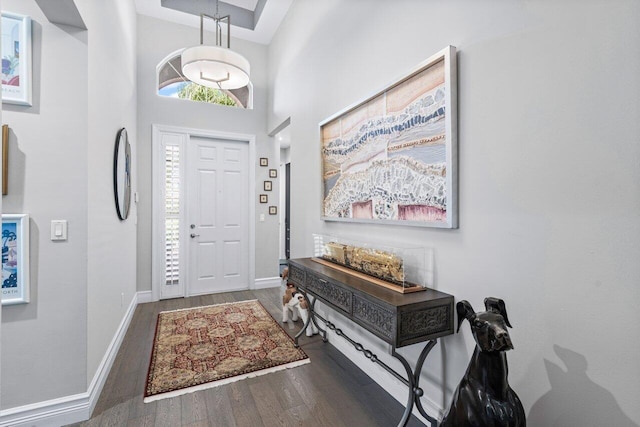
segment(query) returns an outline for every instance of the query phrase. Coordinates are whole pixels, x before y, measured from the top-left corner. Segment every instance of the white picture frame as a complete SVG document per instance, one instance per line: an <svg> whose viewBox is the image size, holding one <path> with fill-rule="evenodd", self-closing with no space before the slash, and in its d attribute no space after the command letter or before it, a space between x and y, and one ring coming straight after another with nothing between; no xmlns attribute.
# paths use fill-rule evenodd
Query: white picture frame
<svg viewBox="0 0 640 427"><path fill-rule="evenodd" d="M0 40L2 63L2 103L30 106L32 105L32 53L31 20L29 16L6 12L2 12L1 16L2 22L2 31Z"/></svg>
<svg viewBox="0 0 640 427"><path fill-rule="evenodd" d="M2 293L1 299L2 305L8 305L28 303L30 299L29 250L29 214L2 214L2 281L1 285Z"/></svg>
<svg viewBox="0 0 640 427"><path fill-rule="evenodd" d="M320 123L321 175L322 194L321 218L326 221L334 221L445 228L458 228L457 196L458 190L457 151L457 85L456 48L448 46L390 84L361 101L349 106Z"/></svg>

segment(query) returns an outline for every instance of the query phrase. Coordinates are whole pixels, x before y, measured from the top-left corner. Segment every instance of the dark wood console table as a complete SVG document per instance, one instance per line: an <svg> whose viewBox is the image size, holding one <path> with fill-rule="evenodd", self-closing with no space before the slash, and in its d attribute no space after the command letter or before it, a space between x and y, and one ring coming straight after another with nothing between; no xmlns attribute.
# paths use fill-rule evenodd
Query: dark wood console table
<svg viewBox="0 0 640 427"><path fill-rule="evenodd" d="M403 416L397 426L405 426L411 414L414 404L422 415L435 427L438 421L427 414L420 401L423 391L419 386L420 376L425 359L440 337L452 334L454 330L453 310L454 306L454 299L452 295L430 289L425 291L405 294L398 293L349 274L318 263L309 258L289 260L289 278L310 301L310 318L294 339L297 347L299 338L311 321L319 329L324 341L328 341L326 328L319 327L318 320L331 330L348 341L367 358L380 366L409 387L409 395ZM332 323L321 316L315 311L315 304L318 300L391 345L391 355L401 362L406 372L407 378L379 360L377 356L349 337ZM413 370L406 359L397 352L397 348L427 341L420 355Z"/></svg>

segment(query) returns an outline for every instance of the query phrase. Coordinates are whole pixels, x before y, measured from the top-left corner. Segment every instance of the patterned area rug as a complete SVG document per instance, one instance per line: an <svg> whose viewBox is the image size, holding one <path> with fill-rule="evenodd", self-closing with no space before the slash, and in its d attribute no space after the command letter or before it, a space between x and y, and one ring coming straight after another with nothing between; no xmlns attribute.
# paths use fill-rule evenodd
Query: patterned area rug
<svg viewBox="0 0 640 427"><path fill-rule="evenodd" d="M257 300L239 302L163 312L159 313L145 391L144 403L221 385L235 381L309 363L308 356L300 349L294 347L293 341Z"/></svg>

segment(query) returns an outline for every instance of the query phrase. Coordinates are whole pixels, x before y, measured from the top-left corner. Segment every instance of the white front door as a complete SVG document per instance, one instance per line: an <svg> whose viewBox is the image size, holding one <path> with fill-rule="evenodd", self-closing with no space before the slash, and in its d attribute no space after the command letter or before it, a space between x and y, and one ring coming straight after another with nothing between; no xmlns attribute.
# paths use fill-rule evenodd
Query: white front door
<svg viewBox="0 0 640 427"><path fill-rule="evenodd" d="M248 143L201 137L191 136L187 144L188 168L187 175L187 215L185 227L188 241L188 279L186 292L188 296L245 289L249 289L249 202Z"/></svg>

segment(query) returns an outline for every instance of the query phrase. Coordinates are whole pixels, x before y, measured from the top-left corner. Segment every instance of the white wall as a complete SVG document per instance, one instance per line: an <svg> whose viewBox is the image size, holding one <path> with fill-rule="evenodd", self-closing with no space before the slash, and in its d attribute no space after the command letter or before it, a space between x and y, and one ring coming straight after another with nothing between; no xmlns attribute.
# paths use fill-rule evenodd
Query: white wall
<svg viewBox="0 0 640 427"><path fill-rule="evenodd" d="M9 179L8 195L3 197L3 213L30 213L30 256L31 303L2 307L2 409L86 391L87 313L87 217L88 199L87 174L87 99L88 93L87 70L87 33L71 28L51 25L33 0L3 0L1 9L31 16L33 28L33 107L3 104L3 121L10 126ZM67 219L69 240L63 242L51 242L50 237L50 223L51 219Z"/></svg>
<svg viewBox="0 0 640 427"><path fill-rule="evenodd" d="M80 12L89 30L88 82L90 89L88 99L88 167L86 179L88 183L88 281L88 333L87 382L91 381L126 311L136 292L136 235L137 208L132 196L130 214L128 220L120 221L116 213L113 186L113 158L116 134L121 127L127 128L134 166L132 170L132 195L137 189L137 184L135 163L138 153L136 110L137 101L136 62L136 15L134 2L127 0L99 2L91 0L78 1Z"/></svg>
<svg viewBox="0 0 640 427"><path fill-rule="evenodd" d="M420 2L413 0L385 2L300 0L294 3L269 49L270 128L291 116L292 212L292 258L312 255L311 233L319 232L386 243L418 244L435 249L435 288L468 300L480 311L485 296L503 297L508 307L515 350L509 353L510 381L522 400L532 426L636 425L640 422L640 366L638 362L640 325L635 302L639 300L640 254L640 167L640 121L640 25L640 3L632 0L602 0L551 2L530 1L508 2L493 0ZM458 48L459 138L459 230L449 230L321 222L320 217L320 164L318 123L342 108L367 97L450 43ZM467 324L460 334L442 339L428 360L422 381L434 409L447 407L475 346ZM406 389L356 353L353 358L404 403ZM360 329L347 326L338 318L337 323L382 356L386 349ZM421 346L401 350L415 363ZM334 344L350 351L337 336L329 337ZM384 360L401 370L396 361L385 356Z"/></svg>
<svg viewBox="0 0 640 427"><path fill-rule="evenodd" d="M252 110L240 109L157 96L156 66L172 52L199 43L199 29L176 24L144 16L138 16L138 156L137 160L140 198L139 207L138 249L138 291L151 290L151 231L152 207L151 203L152 185L152 149L151 140L153 124L256 135L256 162L261 157L269 157L271 167L277 164L278 149L267 134L266 120L267 92L267 79L266 46L235 39L231 42L232 49L244 55L251 63L251 80L254 86L254 101ZM258 203L257 196L262 190L264 180L268 180L268 168L256 166L255 194L256 218L255 228L256 253L255 273L256 279L278 277L278 225L277 216L269 216L266 205ZM268 196L277 201L278 187L274 182L274 191ZM259 222L260 213L265 214L265 222ZM213 35L205 34L205 40L212 40Z"/></svg>
<svg viewBox="0 0 640 427"><path fill-rule="evenodd" d="M76 3L89 31L49 23L34 1L8 0L3 2L3 9L32 16L33 22L33 107L3 105L3 119L11 126L9 193L3 200L4 212L30 213L31 300L29 304L6 307L2 312L2 409L85 393L135 293L136 257L135 206L130 220L121 223L117 218L113 200L113 153L116 133L120 127L127 127L134 137L131 141L135 159L136 112L135 73L135 9L131 1L100 2L77 0ZM67 219L69 241L53 243L49 240L51 219Z"/></svg>

